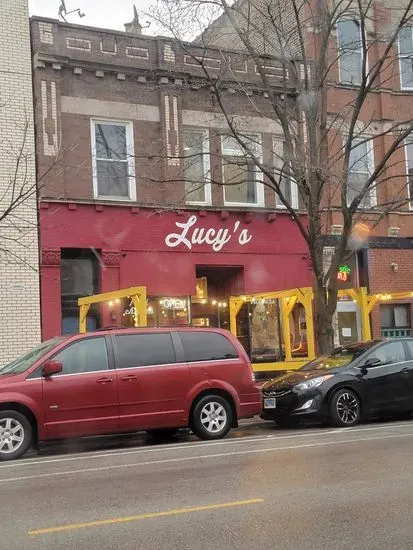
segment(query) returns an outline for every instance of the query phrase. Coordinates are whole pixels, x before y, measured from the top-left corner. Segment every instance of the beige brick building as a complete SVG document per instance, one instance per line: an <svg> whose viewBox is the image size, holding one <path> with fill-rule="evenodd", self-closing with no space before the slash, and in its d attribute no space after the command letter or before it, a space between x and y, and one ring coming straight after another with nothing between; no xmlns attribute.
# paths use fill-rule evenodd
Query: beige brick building
<svg viewBox="0 0 413 550"><path fill-rule="evenodd" d="M28 0L0 0L0 297L2 309L2 319L0 325L0 365L12 359L40 341L40 312L38 258L37 209L35 187L35 169L32 86ZM4 214L12 205L16 206L5 216Z"/></svg>

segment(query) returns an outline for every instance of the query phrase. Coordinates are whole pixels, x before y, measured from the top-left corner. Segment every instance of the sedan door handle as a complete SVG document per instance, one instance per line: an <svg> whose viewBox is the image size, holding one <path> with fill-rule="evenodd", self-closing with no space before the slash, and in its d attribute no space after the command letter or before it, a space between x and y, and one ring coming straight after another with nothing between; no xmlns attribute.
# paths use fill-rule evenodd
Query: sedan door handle
<svg viewBox="0 0 413 550"><path fill-rule="evenodd" d="M410 372L411 370L410 368L406 367L402 369L401 372L402 373L404 373L405 374Z"/></svg>
<svg viewBox="0 0 413 550"><path fill-rule="evenodd" d="M103 378L99 378L97 381L97 383L105 384L109 383L113 383L113 379L112 378L104 377Z"/></svg>
<svg viewBox="0 0 413 550"><path fill-rule="evenodd" d="M121 380L124 381L132 381L137 379L138 378L134 375L129 375L122 377Z"/></svg>

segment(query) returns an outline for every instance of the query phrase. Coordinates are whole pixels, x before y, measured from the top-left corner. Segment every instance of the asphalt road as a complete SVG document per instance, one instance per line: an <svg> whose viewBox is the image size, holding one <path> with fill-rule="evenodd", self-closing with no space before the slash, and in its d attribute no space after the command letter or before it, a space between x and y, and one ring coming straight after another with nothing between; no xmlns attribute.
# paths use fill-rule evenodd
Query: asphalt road
<svg viewBox="0 0 413 550"><path fill-rule="evenodd" d="M190 438L159 446L132 439L134 447L112 442L113 448L96 447L77 454L50 450L20 461L0 464L1 510L1 548L7 550L108 549L112 550L191 549L265 549L300 550L343 549L413 549L413 421L401 423L371 424L344 430L312 427L289 431L279 431L269 424L233 432L233 437L217 442L200 442Z"/></svg>

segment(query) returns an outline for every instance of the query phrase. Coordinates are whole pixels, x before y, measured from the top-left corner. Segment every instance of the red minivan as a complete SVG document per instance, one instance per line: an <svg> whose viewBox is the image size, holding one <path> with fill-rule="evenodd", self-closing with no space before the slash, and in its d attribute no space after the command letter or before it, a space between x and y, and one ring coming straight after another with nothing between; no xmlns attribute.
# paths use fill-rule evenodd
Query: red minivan
<svg viewBox="0 0 413 550"><path fill-rule="evenodd" d="M10 364L0 368L0 460L10 460L21 456L32 445L37 446L39 441L145 430L156 436L171 435L181 427L190 427L197 436L203 439L216 439L224 437L232 427L236 427L239 418L252 416L261 413L261 392L256 385L250 361L239 341L227 331L216 329L178 328L147 328L102 330L68 337L59 337L45 342Z"/></svg>

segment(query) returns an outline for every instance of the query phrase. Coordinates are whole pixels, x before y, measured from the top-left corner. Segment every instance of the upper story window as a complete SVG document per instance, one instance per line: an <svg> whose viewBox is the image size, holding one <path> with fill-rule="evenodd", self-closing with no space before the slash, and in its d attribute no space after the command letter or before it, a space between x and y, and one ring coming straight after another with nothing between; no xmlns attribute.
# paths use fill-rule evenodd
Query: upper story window
<svg viewBox="0 0 413 550"><path fill-rule="evenodd" d="M264 206L264 192L262 180L262 175L249 155L233 137L229 136L222 136L221 140L222 154L222 170L224 189L224 201L226 205L233 206L241 206L245 205L256 206ZM247 146L250 152L261 158L261 147L259 135L253 136L243 136L243 140L247 142Z"/></svg>
<svg viewBox="0 0 413 550"><path fill-rule="evenodd" d="M298 207L298 190L296 182L288 172L288 167L285 162L285 143L278 140L273 140L274 163L275 171L275 177L279 183L281 192L284 198L292 208L297 209ZM287 208L281 200L280 196L276 192L276 208Z"/></svg>
<svg viewBox="0 0 413 550"><path fill-rule="evenodd" d="M185 187L185 199L188 204L198 204L211 205L211 200L210 161L209 156L209 135L207 130L185 128L183 131L183 176Z"/></svg>
<svg viewBox="0 0 413 550"><path fill-rule="evenodd" d="M337 26L337 33L338 47L340 82L348 84L357 85L361 85L362 66L363 56L360 24L357 20L348 18L338 21Z"/></svg>
<svg viewBox="0 0 413 550"><path fill-rule="evenodd" d="M367 137L353 140L349 161L349 170L347 186L347 199L348 205L361 193L366 182L373 172L374 168L374 160L373 139L366 141ZM370 208L376 205L376 196L375 189L370 188L364 195L359 206L361 208Z"/></svg>
<svg viewBox="0 0 413 550"><path fill-rule="evenodd" d="M400 30L399 35L399 45L400 67L400 83L402 89L413 90L413 27L405 27Z"/></svg>
<svg viewBox="0 0 413 550"><path fill-rule="evenodd" d="M409 202L410 209L413 209L413 140L408 140L405 144L406 163L407 175L407 183Z"/></svg>
<svg viewBox="0 0 413 550"><path fill-rule="evenodd" d="M136 190L134 174L133 141L133 133L132 124L128 122L102 121L93 120L92 125L92 149L94 194L95 198L109 198L119 200L136 200Z"/></svg>

